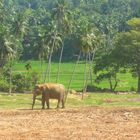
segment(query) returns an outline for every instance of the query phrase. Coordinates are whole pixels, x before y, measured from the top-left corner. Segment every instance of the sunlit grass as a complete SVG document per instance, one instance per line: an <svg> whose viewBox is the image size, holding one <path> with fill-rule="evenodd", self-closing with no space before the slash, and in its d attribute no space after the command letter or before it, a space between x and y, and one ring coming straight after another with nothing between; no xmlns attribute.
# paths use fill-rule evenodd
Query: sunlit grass
<svg viewBox="0 0 140 140"><path fill-rule="evenodd" d="M89 93L85 95L83 100L81 99L81 95L75 95L69 94L68 97L66 104L66 106L67 108L72 107L93 106L97 106L110 107L139 107L140 105L140 94L131 94L119 95L112 93ZM32 94L15 94L9 95L5 93L0 93L0 109L31 109L32 101ZM38 97L37 98L36 103L34 108L37 109L41 109L41 96L40 96ZM50 104L51 108L55 108L57 104L57 100L50 100Z"/></svg>

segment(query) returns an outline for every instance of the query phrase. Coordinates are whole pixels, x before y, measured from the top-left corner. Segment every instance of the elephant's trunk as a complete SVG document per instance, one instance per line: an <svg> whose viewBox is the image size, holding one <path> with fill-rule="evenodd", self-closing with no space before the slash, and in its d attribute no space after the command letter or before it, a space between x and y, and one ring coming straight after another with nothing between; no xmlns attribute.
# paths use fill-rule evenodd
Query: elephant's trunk
<svg viewBox="0 0 140 140"><path fill-rule="evenodd" d="M37 95L33 94L33 98L32 109L32 111L35 103L36 97L36 96Z"/></svg>

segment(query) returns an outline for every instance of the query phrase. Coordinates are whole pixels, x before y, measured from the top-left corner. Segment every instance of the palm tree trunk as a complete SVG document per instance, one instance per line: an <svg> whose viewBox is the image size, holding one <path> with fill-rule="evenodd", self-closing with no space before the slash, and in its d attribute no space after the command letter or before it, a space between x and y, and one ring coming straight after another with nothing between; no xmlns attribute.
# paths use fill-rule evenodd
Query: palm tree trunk
<svg viewBox="0 0 140 140"><path fill-rule="evenodd" d="M93 67L92 63L94 58L94 53L93 51L92 57L91 59L91 54L89 52L89 57L90 69L90 76L91 86L93 83L93 77L92 79L93 75Z"/></svg>
<svg viewBox="0 0 140 140"><path fill-rule="evenodd" d="M9 93L11 96L12 88L12 69L10 65L10 69L9 73L10 71L9 76Z"/></svg>
<svg viewBox="0 0 140 140"><path fill-rule="evenodd" d="M50 55L48 65L48 70L47 71L48 75L47 73L48 77L48 82L50 82L51 70L51 61L53 49L53 47L52 47Z"/></svg>
<svg viewBox="0 0 140 140"><path fill-rule="evenodd" d="M84 94L87 90L88 79L90 78L91 74L91 64L90 55L90 51L87 55L86 53L86 58L85 69L84 82L84 86L82 94L82 100L84 98ZM87 63L89 64L89 68L87 72L87 69Z"/></svg>
<svg viewBox="0 0 140 140"><path fill-rule="evenodd" d="M59 78L60 74L60 67L62 59L63 52L64 48L64 45L62 45L61 51L60 55L58 68L57 75L56 83L58 83Z"/></svg>
<svg viewBox="0 0 140 140"><path fill-rule="evenodd" d="M71 84L72 81L75 73L76 68L79 62L81 55L81 50L80 52L77 59L76 63L73 70L71 78L68 85L67 92L65 99L65 103L66 102L69 91Z"/></svg>
<svg viewBox="0 0 140 140"><path fill-rule="evenodd" d="M48 67L47 67L44 80L44 84L46 82L46 78L48 75L48 82L50 82L51 68L51 63L52 55L55 44L56 36L56 31L55 33L53 43L51 49L49 57Z"/></svg>
<svg viewBox="0 0 140 140"><path fill-rule="evenodd" d="M88 54L86 54L86 60L85 64L84 77L84 82L83 86L82 99L83 101L84 95L85 91L86 93L87 87L87 64L88 58Z"/></svg>
<svg viewBox="0 0 140 140"><path fill-rule="evenodd" d="M10 60L10 64L9 73L9 93L11 96L12 88L12 64L13 60Z"/></svg>
<svg viewBox="0 0 140 140"><path fill-rule="evenodd" d="M43 82L44 73L43 68L43 58L40 58L40 63L41 75L41 81Z"/></svg>

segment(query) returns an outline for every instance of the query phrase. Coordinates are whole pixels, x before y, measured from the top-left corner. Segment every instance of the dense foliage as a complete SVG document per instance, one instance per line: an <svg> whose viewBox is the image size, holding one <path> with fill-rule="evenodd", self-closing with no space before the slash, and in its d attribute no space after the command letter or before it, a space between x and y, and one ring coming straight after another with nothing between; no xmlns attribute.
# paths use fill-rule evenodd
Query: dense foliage
<svg viewBox="0 0 140 140"><path fill-rule="evenodd" d="M110 89L114 91L118 83L117 74L123 66L123 68L127 66L130 68L132 73L138 76L138 91L140 91L140 75L139 52L140 46L139 39L140 29L139 31L140 21L140 0L69 0L0 0L0 66L3 67L8 62L12 63L13 60L18 59L23 60L34 59L41 60L42 64L44 60L49 60L49 69L51 60L58 60L61 56L60 61L74 60L80 50L84 54L83 57L90 53L92 54L96 54L95 61L95 66L94 70L97 75L96 81L100 81L103 79L108 79L110 83ZM12 70L10 66L9 75L9 80L12 84ZM13 77L18 79L19 75ZM113 78L115 82L111 82Z"/></svg>

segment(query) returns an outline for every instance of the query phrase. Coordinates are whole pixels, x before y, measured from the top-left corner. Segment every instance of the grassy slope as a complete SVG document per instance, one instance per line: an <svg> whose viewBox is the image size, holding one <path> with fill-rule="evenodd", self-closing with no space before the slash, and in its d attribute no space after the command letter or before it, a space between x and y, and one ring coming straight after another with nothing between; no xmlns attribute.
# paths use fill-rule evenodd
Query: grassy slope
<svg viewBox="0 0 140 140"><path fill-rule="evenodd" d="M136 89L137 87L137 79L132 77L130 73L125 73L127 74L118 74L120 81L118 85L117 90L123 90L128 91L132 88ZM81 62L77 67L75 73L71 86L71 88L78 90L81 90L83 88L84 78L84 68L85 64ZM69 63L62 63L61 66L60 78L59 82L64 84L67 87L71 78L71 76L75 63L71 63L73 62ZM16 73L20 72L25 73L26 71L25 66L26 62L15 62L14 68L14 72ZM57 63L52 63L51 70L51 82L55 82L56 80L56 76L58 65ZM30 71L34 71L40 74L40 78L41 76L40 62L38 61L30 61L32 68L33 69ZM109 84L107 80L104 80L104 81L97 85L96 83L93 84L103 88L109 88ZM47 65L48 64L44 63L43 68L44 72L46 69ZM93 79L95 79L95 75L93 73ZM90 83L90 79L88 82Z"/></svg>
<svg viewBox="0 0 140 140"><path fill-rule="evenodd" d="M87 94L84 96L84 100L81 100L81 95L70 95L69 93L68 99L66 105L66 107L72 107L89 106L100 106L111 107L115 107L126 106L124 107L131 106L140 106L140 95L138 94L133 94L119 95L108 93L90 93L92 94ZM9 95L5 93L0 93L0 109L8 109L13 108L11 109L20 108L29 109L31 108L32 100L32 94L17 94ZM38 98L36 101L35 109L36 108L41 108L41 103L40 98L42 97L38 97ZM56 107L56 100L51 100L50 103L52 108Z"/></svg>

